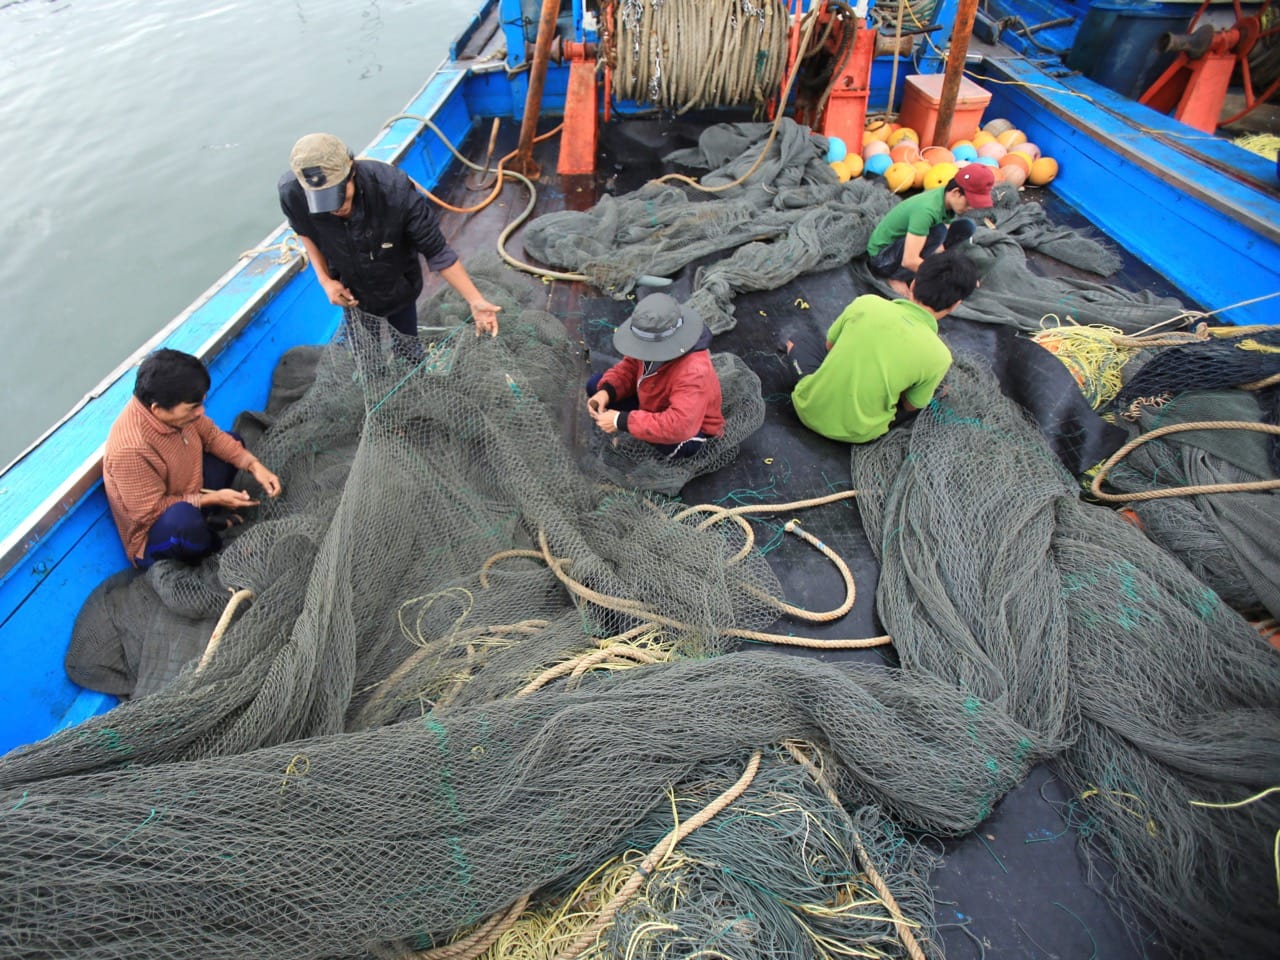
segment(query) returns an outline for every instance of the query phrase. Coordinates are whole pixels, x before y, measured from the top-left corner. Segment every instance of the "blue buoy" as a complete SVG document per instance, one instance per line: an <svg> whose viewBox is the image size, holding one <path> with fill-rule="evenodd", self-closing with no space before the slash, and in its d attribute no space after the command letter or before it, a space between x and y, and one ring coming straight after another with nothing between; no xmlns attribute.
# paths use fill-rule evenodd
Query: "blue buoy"
<svg viewBox="0 0 1280 960"><path fill-rule="evenodd" d="M826 158L828 163L834 163L845 159L847 152L847 146L841 138L832 136L828 138L828 146Z"/></svg>

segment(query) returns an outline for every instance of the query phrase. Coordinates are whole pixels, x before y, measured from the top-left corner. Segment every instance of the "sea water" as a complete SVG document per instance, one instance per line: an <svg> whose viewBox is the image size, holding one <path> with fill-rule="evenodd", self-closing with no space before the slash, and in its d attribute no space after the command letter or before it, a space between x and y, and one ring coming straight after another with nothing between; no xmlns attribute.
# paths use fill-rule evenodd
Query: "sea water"
<svg viewBox="0 0 1280 960"><path fill-rule="evenodd" d="M474 0L0 0L0 398L0 466L9 462L261 240L282 221L275 188L294 140L313 130L335 133L357 152L405 105L447 54L449 45L482 4Z"/></svg>

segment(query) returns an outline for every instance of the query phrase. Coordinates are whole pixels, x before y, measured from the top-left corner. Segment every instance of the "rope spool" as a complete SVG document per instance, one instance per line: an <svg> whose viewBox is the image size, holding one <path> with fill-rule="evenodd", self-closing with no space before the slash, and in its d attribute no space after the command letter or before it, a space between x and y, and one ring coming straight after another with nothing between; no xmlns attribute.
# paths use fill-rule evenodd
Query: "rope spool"
<svg viewBox="0 0 1280 960"><path fill-rule="evenodd" d="M787 57L789 15L781 0L618 0L616 15L616 63L612 64L614 96L652 105L682 113L693 108L765 103L779 88Z"/></svg>

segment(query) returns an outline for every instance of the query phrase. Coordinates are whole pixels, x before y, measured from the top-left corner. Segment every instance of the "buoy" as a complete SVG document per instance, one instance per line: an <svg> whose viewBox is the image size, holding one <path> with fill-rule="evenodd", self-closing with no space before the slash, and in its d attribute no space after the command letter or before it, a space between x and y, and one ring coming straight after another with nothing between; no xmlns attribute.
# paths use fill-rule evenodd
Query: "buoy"
<svg viewBox="0 0 1280 960"><path fill-rule="evenodd" d="M1013 129L1013 124L1006 119L998 118L990 121L983 126L983 130L987 133L996 138L1006 131Z"/></svg>
<svg viewBox="0 0 1280 960"><path fill-rule="evenodd" d="M932 169L932 165L927 161L921 159L916 161L912 164L914 171L914 176L913 187L918 189L923 187L924 180L929 171Z"/></svg>
<svg viewBox="0 0 1280 960"><path fill-rule="evenodd" d="M1008 129L997 135L997 141L1009 149L1019 144L1026 142L1026 136L1022 131L1015 129Z"/></svg>
<svg viewBox="0 0 1280 960"><path fill-rule="evenodd" d="M904 193L914 186L915 172L913 165L908 162L894 162L883 172L886 183L891 191L895 193Z"/></svg>
<svg viewBox="0 0 1280 960"><path fill-rule="evenodd" d="M1025 154L1009 152L1000 158L998 162L1001 168L1006 168L1012 165L1020 167L1024 172L1029 174L1031 167L1031 160Z"/></svg>
<svg viewBox="0 0 1280 960"><path fill-rule="evenodd" d="M895 146L905 140L909 140L918 145L919 137L916 131L908 127L900 127L891 134L887 141L890 147Z"/></svg>
<svg viewBox="0 0 1280 960"><path fill-rule="evenodd" d="M1059 168L1056 160L1049 157L1041 157L1032 162L1027 181L1036 186L1043 186L1051 182L1057 175Z"/></svg>
<svg viewBox="0 0 1280 960"><path fill-rule="evenodd" d="M966 141L959 143L953 145L951 149L954 159L957 164L962 164L972 162L978 158L978 152L972 144Z"/></svg>
<svg viewBox="0 0 1280 960"><path fill-rule="evenodd" d="M1013 152L1022 153L1028 156L1033 162L1041 156L1040 148L1034 143L1028 141L1023 143L1018 144L1011 148L1009 152Z"/></svg>
<svg viewBox="0 0 1280 960"><path fill-rule="evenodd" d="M883 141L874 139L864 145L862 149L862 159L865 161L876 155L888 155L890 150L887 144Z"/></svg>
<svg viewBox="0 0 1280 960"><path fill-rule="evenodd" d="M997 170L999 169L999 161L993 157L980 157L974 162L991 167Z"/></svg>
<svg viewBox="0 0 1280 960"><path fill-rule="evenodd" d="M847 179L857 178L862 174L864 167L864 162L860 156L856 154L850 154L841 162L843 168L847 173Z"/></svg>
<svg viewBox="0 0 1280 960"><path fill-rule="evenodd" d="M878 120L870 122L866 125L864 137L868 135L873 139L883 142L887 140L893 131L890 124L882 120Z"/></svg>
<svg viewBox="0 0 1280 960"><path fill-rule="evenodd" d="M1013 185L1015 187L1022 187L1026 181L1028 176L1028 172L1022 165L1015 163L1002 166L1001 171L1003 182Z"/></svg>
<svg viewBox="0 0 1280 960"><path fill-rule="evenodd" d="M979 158L990 158L998 160L1008 152L1006 148L993 138L992 138L978 148L977 152Z"/></svg>
<svg viewBox="0 0 1280 960"><path fill-rule="evenodd" d="M930 146L921 149L921 158L928 161L933 165L941 163L954 163L954 157L950 150L941 146Z"/></svg>
<svg viewBox="0 0 1280 960"><path fill-rule="evenodd" d="M873 154L865 160L864 169L867 174L882 175L886 172L893 162L887 152L886 146L886 152Z"/></svg>
<svg viewBox="0 0 1280 960"><path fill-rule="evenodd" d="M983 145L995 141L995 136L984 130L980 130L972 137L971 142L975 148L980 150Z"/></svg>
<svg viewBox="0 0 1280 960"><path fill-rule="evenodd" d="M826 158L829 163L834 163L843 160L847 154L847 146L841 138L832 136L828 138L828 145Z"/></svg>
<svg viewBox="0 0 1280 960"><path fill-rule="evenodd" d="M953 179L958 172L957 166L951 162L943 162L934 164L924 178L923 185L924 189L932 189L943 186Z"/></svg>
<svg viewBox="0 0 1280 960"><path fill-rule="evenodd" d="M890 155L895 163L903 162L909 164L920 158L919 148L914 141L906 140L898 143L890 148Z"/></svg>

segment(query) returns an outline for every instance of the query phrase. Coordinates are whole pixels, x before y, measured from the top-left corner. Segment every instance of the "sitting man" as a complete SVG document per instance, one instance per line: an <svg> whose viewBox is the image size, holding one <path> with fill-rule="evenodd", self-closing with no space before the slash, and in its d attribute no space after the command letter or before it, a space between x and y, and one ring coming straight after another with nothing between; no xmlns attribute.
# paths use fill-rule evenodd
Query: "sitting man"
<svg viewBox="0 0 1280 960"><path fill-rule="evenodd" d="M787 342L788 361L799 380L792 393L793 406L802 423L817 433L835 440L861 444L886 434L901 411L905 415L928 404L952 363L950 351L938 336L938 320L954 310L978 285L978 269L961 251L950 251L925 259L910 287L910 299L890 301L875 295L859 296L844 310L828 330L825 353L814 336Z"/></svg>
<svg viewBox="0 0 1280 960"><path fill-rule="evenodd" d="M209 373L198 357L162 348L148 355L139 366L133 398L114 424L107 439L103 462L103 480L112 514L131 563L144 570L161 558L195 563L221 546L212 514L217 507L229 512L259 503L246 492L228 487L237 468L247 470L271 498L281 491L280 479L256 459L234 436L219 429L204 413L203 402L210 385ZM240 520L238 515L221 513L221 527Z"/></svg>
<svg viewBox="0 0 1280 960"><path fill-rule="evenodd" d="M942 249L952 249L970 239L977 227L972 220L957 216L971 210L992 207L991 190L995 180L992 168L979 163L965 165L945 186L922 192L899 203L887 212L868 239L868 267L877 276L888 280L891 287L902 296L908 296L908 287L924 259Z"/></svg>
<svg viewBox="0 0 1280 960"><path fill-rule="evenodd" d="M701 450L708 439L724 432L721 387L708 351L712 335L694 310L664 293L654 293L641 300L631 315L614 333L614 346L625 359L603 373L592 376L586 386L588 410L598 428L608 435L621 431L649 443L670 458L689 457Z"/></svg>

